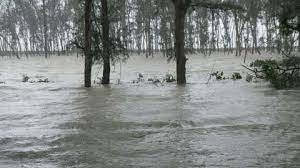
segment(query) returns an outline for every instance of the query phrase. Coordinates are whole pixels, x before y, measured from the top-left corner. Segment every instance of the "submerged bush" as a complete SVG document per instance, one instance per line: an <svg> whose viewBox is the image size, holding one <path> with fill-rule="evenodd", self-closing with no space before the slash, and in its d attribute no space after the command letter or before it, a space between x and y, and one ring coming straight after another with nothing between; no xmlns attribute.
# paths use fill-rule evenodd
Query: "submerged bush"
<svg viewBox="0 0 300 168"><path fill-rule="evenodd" d="M256 74L258 77L258 72L260 77L270 82L275 88L279 89L290 88L300 86L300 77L299 73L300 69L300 58L298 57L290 57L280 61L268 59L266 60L257 60L250 64L251 67L259 68L260 70L261 71L256 70Z"/></svg>
<svg viewBox="0 0 300 168"><path fill-rule="evenodd" d="M219 72L220 71L217 71L210 74L210 78L211 76L216 78L216 80L228 80L226 79L238 80L242 79L242 77L240 73L238 72L233 73L231 76L231 77L232 78L228 77L225 76L223 71Z"/></svg>
<svg viewBox="0 0 300 168"><path fill-rule="evenodd" d="M242 77L240 73L236 72L234 74L233 72L231 79L234 80L238 80L242 79Z"/></svg>
<svg viewBox="0 0 300 168"><path fill-rule="evenodd" d="M175 82L176 81L175 77L171 74L166 74L165 79L164 80L168 83Z"/></svg>
<svg viewBox="0 0 300 168"><path fill-rule="evenodd" d="M25 74L23 74L22 77L22 82L24 82L24 83L29 81L30 77Z"/></svg>
<svg viewBox="0 0 300 168"><path fill-rule="evenodd" d="M224 72L223 71L221 72L217 71L211 74L212 77L213 75L216 79L217 80L224 80L227 78L224 76Z"/></svg>

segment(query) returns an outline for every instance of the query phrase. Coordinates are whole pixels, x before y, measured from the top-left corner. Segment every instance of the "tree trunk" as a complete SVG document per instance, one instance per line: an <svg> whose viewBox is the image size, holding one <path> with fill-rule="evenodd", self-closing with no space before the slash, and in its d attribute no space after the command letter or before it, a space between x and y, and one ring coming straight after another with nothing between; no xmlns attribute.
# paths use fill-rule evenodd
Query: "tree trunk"
<svg viewBox="0 0 300 168"><path fill-rule="evenodd" d="M236 56L241 56L241 41L240 36L239 23L239 19L236 13L236 12L233 13L234 15L235 31L236 37Z"/></svg>
<svg viewBox="0 0 300 168"><path fill-rule="evenodd" d="M271 51L271 44L272 46L271 41L272 35L270 31L270 21L268 12L266 10L265 15L265 24L267 36L267 45L266 47L267 51Z"/></svg>
<svg viewBox="0 0 300 168"><path fill-rule="evenodd" d="M257 40L258 42L257 35L257 19L258 18L254 17L252 23L251 30L252 28L252 35L253 45L252 54L254 54L256 52L260 54L259 47L258 49L258 44Z"/></svg>
<svg viewBox="0 0 300 168"><path fill-rule="evenodd" d="M298 52L300 52L300 30L298 30ZM300 16L298 16L298 24L300 24Z"/></svg>
<svg viewBox="0 0 300 168"><path fill-rule="evenodd" d="M42 3L43 7L43 12L44 24L43 22L44 26L43 24L44 28L44 53L46 59L48 56L48 49L47 44L48 46L47 41L47 22L46 11L45 0L43 0L43 5Z"/></svg>
<svg viewBox="0 0 300 168"><path fill-rule="evenodd" d="M175 50L176 62L177 68L176 66L177 76L177 84L186 84L186 63L187 59L184 52L185 42L185 35L184 31L185 17L186 13L187 5L185 0L173 0L173 2L175 6Z"/></svg>
<svg viewBox="0 0 300 168"><path fill-rule="evenodd" d="M188 29L188 52L190 53L194 53L194 44L193 31L194 27L193 29L193 21L192 14L192 10L189 10L188 15L188 21L187 19L188 26L187 31Z"/></svg>
<svg viewBox="0 0 300 168"><path fill-rule="evenodd" d="M92 63L91 46L91 14L92 0L85 0L85 45L84 49L85 55L85 87L91 87L91 77Z"/></svg>
<svg viewBox="0 0 300 168"><path fill-rule="evenodd" d="M121 23L122 37L122 41L124 45L124 46L127 50L128 47L127 40L128 42L127 38L129 38L128 35L128 31L126 23L126 0L121 0L120 4L121 3L122 4L121 7L120 12L121 10Z"/></svg>
<svg viewBox="0 0 300 168"><path fill-rule="evenodd" d="M110 51L109 26L108 9L108 7L107 0L101 0L102 10L102 22L103 44L103 64L104 62L103 71L102 84L109 84L110 82Z"/></svg>
<svg viewBox="0 0 300 168"><path fill-rule="evenodd" d="M298 37L298 52L300 52L300 32L297 34L299 34Z"/></svg>
<svg viewBox="0 0 300 168"><path fill-rule="evenodd" d="M212 16L211 20L212 18L211 22L212 34L211 41L210 54L213 50L214 53L216 49L215 40L215 14L214 10L211 10L211 18Z"/></svg>

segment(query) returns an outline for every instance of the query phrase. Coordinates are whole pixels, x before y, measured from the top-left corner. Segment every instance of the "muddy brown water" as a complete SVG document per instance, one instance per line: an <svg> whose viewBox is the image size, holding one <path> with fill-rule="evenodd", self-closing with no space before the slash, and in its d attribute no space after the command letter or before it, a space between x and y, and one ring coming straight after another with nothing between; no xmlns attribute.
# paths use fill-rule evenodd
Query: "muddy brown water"
<svg viewBox="0 0 300 168"><path fill-rule="evenodd" d="M127 63L122 65L121 85L116 84L116 80L120 78L119 65L112 69L112 84L106 87L94 85L91 89L82 88L83 74L83 59L74 57L52 57L47 60L35 56L28 59L0 58L0 81L6 81L0 85L0 168L29 168L33 167L50 168L70 167L79 168L129 168L133 167L178 168L203 167L300 167L300 89L278 91L271 88L268 83L261 81L249 83L243 80L237 81L216 81L212 80L207 84L208 75L212 69L225 71L226 76L239 70L244 77L246 73L240 66L240 59L230 56L220 55L211 57L193 56L189 59L188 68L188 83L184 88L173 84L155 85L148 83L131 84L132 80L136 79L138 73L142 73L145 78L159 78L168 73L174 73L174 64L167 64L164 58L157 57L148 59L134 56ZM33 78L45 77L50 79L50 83L21 83L23 73ZM93 79L97 79L98 67L93 72Z"/></svg>

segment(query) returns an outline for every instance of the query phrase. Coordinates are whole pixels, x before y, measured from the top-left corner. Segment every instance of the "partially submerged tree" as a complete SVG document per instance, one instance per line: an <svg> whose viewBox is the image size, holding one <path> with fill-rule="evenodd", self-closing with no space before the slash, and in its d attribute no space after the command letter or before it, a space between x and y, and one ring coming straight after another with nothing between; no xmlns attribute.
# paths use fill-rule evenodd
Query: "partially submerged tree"
<svg viewBox="0 0 300 168"><path fill-rule="evenodd" d="M103 46L103 75L101 83L104 84L109 84L110 82L110 57L111 59L110 53L110 49L109 24L110 26L108 15L108 5L107 0L101 0L102 10L102 28Z"/></svg>
<svg viewBox="0 0 300 168"><path fill-rule="evenodd" d="M83 5L80 1L78 4L78 12L82 11L83 6L84 8L84 30L82 24L82 14L78 16L76 33L72 43L74 45L78 48L84 50L85 58L85 87L91 87L91 76L92 68L93 64L102 64L103 70L101 81L101 84L110 84L110 77L111 65L118 61L124 61L128 56L126 45L127 44L126 39L120 39L125 37L117 33L123 28L115 27L115 26L120 24L115 24L114 4L112 1L103 0L99 1L90 0ZM84 39L82 37L84 31Z"/></svg>
<svg viewBox="0 0 300 168"><path fill-rule="evenodd" d="M184 33L185 18L187 10L190 6L191 2L191 0L172 0L173 3L175 7L175 49L176 65L177 83L180 84L185 84L186 82L186 63L187 59L185 55L185 31Z"/></svg>
<svg viewBox="0 0 300 168"><path fill-rule="evenodd" d="M85 63L85 70L84 74L85 74L84 80L85 87L91 87L91 78L92 64L92 60L93 58L91 52L91 26L92 28L91 19L92 1L93 0L85 0L85 18L84 16L85 22L85 26L84 45Z"/></svg>
<svg viewBox="0 0 300 168"><path fill-rule="evenodd" d="M299 53L295 53L293 45L288 44L287 39L291 39L290 36L296 33L300 33L299 9L297 9L297 5L296 1L292 0L288 0L281 3L278 9L277 17L279 18L280 25L279 27L280 35L285 39L288 46L283 48L280 52L283 56L283 60L269 60L271 59L263 60L256 60L255 62L251 63L250 67L243 66L254 73L256 77L265 79L271 83L274 87L278 89L282 89L296 87L300 87L300 60ZM292 38L292 43L295 40Z"/></svg>
<svg viewBox="0 0 300 168"><path fill-rule="evenodd" d="M187 10L191 7L202 7L211 9L232 10L241 10L242 8L228 1L225 1L221 2L210 0L212 1L202 0L172 0L173 3L175 8L175 49L176 65L177 83L180 84L186 84L186 63L187 59L185 55L185 34L184 30L185 26L185 18Z"/></svg>

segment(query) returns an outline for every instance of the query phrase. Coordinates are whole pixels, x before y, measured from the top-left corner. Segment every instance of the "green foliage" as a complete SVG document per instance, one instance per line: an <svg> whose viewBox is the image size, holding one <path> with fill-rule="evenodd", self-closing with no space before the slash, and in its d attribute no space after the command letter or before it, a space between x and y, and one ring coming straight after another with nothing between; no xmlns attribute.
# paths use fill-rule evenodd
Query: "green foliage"
<svg viewBox="0 0 300 168"><path fill-rule="evenodd" d="M212 77L213 75L216 79L217 80L224 80L227 78L224 76L224 72L223 71L221 72L217 71L211 74Z"/></svg>
<svg viewBox="0 0 300 168"><path fill-rule="evenodd" d="M242 77L240 73L238 72L233 73L231 76L231 77L232 78L228 77L225 76L223 71L220 72L218 71L214 72L210 75L216 78L216 80L225 80L229 79L234 80L238 80L242 79Z"/></svg>
<svg viewBox="0 0 300 168"><path fill-rule="evenodd" d="M261 72L264 79L268 81L277 89L283 89L288 88L295 87L299 86L300 82L299 70L300 66L300 59L296 57L292 57L282 60L283 61L278 61L269 59L265 60L257 60L252 63L251 64L252 67L256 67L261 69L260 73Z"/></svg>
<svg viewBox="0 0 300 168"><path fill-rule="evenodd" d="M279 29L281 34L285 36L287 36L292 34L295 32L300 32L300 21L299 17L300 17L295 10L293 6L289 5L291 6L284 7L282 11L278 17L279 19Z"/></svg>

